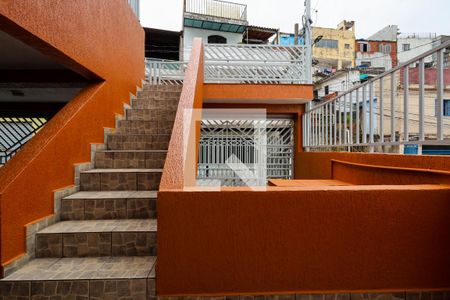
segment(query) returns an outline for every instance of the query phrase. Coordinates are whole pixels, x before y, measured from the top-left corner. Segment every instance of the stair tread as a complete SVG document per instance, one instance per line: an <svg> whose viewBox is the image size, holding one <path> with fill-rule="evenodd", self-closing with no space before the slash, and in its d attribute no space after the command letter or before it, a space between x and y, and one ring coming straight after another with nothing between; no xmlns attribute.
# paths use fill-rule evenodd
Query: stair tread
<svg viewBox="0 0 450 300"><path fill-rule="evenodd" d="M94 192L88 191L84 191L82 192L78 192L69 196L64 198L64 200L92 199L140 199L157 198L157 191L92 191Z"/></svg>
<svg viewBox="0 0 450 300"><path fill-rule="evenodd" d="M0 281L34 281L57 280L108 279L140 279L155 278L155 270L156 256L151 256L129 257L122 256L118 257L97 257L75 258L42 258L34 259L9 276Z"/></svg>
<svg viewBox="0 0 450 300"><path fill-rule="evenodd" d="M37 234L49 234L72 233L88 233L111 232L157 232L157 219L118 219L116 220L97 220L63 221L54 224L38 232Z"/></svg>
<svg viewBox="0 0 450 300"><path fill-rule="evenodd" d="M86 174L105 173L162 173L163 171L163 169L135 169L132 168L128 169L93 169L81 172L82 174Z"/></svg>

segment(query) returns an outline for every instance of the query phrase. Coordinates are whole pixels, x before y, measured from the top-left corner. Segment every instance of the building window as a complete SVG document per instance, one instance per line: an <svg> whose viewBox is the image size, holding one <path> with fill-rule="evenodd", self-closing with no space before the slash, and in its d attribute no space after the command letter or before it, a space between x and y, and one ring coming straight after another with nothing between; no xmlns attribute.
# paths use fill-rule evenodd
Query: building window
<svg viewBox="0 0 450 300"><path fill-rule="evenodd" d="M330 48L337 49L338 47L338 41L336 40L326 39L322 39L316 43L316 47L321 48Z"/></svg>
<svg viewBox="0 0 450 300"><path fill-rule="evenodd" d="M345 49L350 49L350 44L345 44Z"/></svg>
<svg viewBox="0 0 450 300"><path fill-rule="evenodd" d="M384 45L385 44L380 44L379 47L379 52L386 54L390 54L391 52L391 46L390 44Z"/></svg>
<svg viewBox="0 0 450 300"><path fill-rule="evenodd" d="M409 51L410 49L410 44L402 44L402 47L403 51Z"/></svg>
<svg viewBox="0 0 450 300"><path fill-rule="evenodd" d="M443 102L444 100L443 111L443 115L446 116L450 116L450 99L444 99Z"/></svg>
<svg viewBox="0 0 450 300"><path fill-rule="evenodd" d="M361 43L360 46L360 52L369 52L370 50L370 45L367 43Z"/></svg>
<svg viewBox="0 0 450 300"><path fill-rule="evenodd" d="M443 99L443 116L450 117L450 99ZM437 116L438 108L438 101L436 98L435 105L435 116Z"/></svg>
<svg viewBox="0 0 450 300"><path fill-rule="evenodd" d="M210 35L212 36L208 36L208 44L225 44L227 43L227 39L225 37L217 35Z"/></svg>
<svg viewBox="0 0 450 300"><path fill-rule="evenodd" d="M325 86L325 95L328 95L329 93L329 86Z"/></svg>

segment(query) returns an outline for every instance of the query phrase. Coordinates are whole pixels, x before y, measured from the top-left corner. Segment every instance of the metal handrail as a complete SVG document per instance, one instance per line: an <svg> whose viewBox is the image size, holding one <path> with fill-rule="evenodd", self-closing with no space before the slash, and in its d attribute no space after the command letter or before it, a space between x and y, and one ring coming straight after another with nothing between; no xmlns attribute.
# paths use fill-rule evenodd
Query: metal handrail
<svg viewBox="0 0 450 300"><path fill-rule="evenodd" d="M228 1L218 0L185 0L185 12L190 13L209 16L213 16L223 18L233 19L243 21L247 21L247 5Z"/></svg>
<svg viewBox="0 0 450 300"><path fill-rule="evenodd" d="M205 83L259 83L274 84L278 83L287 84L298 84L311 83L311 78L307 78L307 69L311 67L311 60L306 57L307 53L305 46L301 45L286 46L280 45L253 45L241 44L237 45L217 44L206 44L204 52L205 62L204 66L205 70ZM146 67L146 71L149 81L155 84L161 83L166 84L180 84L184 77L183 71L188 65L184 62L166 62L147 60ZM173 70L178 70L178 73Z"/></svg>
<svg viewBox="0 0 450 300"><path fill-rule="evenodd" d="M445 87L444 76L444 53L450 46L450 40L386 72L350 89L331 100L307 109L303 116L303 144L306 150L326 150L335 149L351 151L355 150L360 151L384 151L382 146L417 145L450 145L450 119L444 119L443 112L444 91ZM430 88L425 89L426 83L426 74L428 70L437 74L436 85L430 96ZM425 69L425 59L430 56L434 57L435 65L431 69ZM411 83L410 74L418 75L418 85L414 90L410 89ZM410 72L411 66L418 62L417 73ZM429 113L435 108L436 112L435 116ZM402 96L402 102L397 101ZM398 95L401 88L402 94ZM379 145L379 149L374 148ZM401 124L398 119L402 120Z"/></svg>
<svg viewBox="0 0 450 300"><path fill-rule="evenodd" d="M410 65L435 53L440 50L450 47L450 41L448 41L436 47L427 51L422 54L415 57L401 64L396 67L389 70L363 83L352 88L341 94L340 95L339 97L342 97L362 87L362 86L366 86L378 80L396 72ZM309 110L305 112L309 112L318 108L326 104L327 103L323 103L323 104L318 105L313 108Z"/></svg>
<svg viewBox="0 0 450 300"><path fill-rule="evenodd" d="M0 166L3 165L15 155L32 137L35 134L49 121L45 118L17 118L13 117L9 118L5 117L0 117Z"/></svg>

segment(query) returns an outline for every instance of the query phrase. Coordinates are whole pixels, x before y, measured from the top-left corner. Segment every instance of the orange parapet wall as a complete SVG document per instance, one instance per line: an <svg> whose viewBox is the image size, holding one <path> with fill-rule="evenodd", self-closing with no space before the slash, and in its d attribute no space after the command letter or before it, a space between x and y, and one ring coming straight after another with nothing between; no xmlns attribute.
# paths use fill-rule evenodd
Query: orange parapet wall
<svg viewBox="0 0 450 300"><path fill-rule="evenodd" d="M74 184L74 163L90 162L90 143L103 143L103 127L114 127L115 113L123 113L123 102L129 101L130 92L134 93L144 77L144 31L126 1L120 0L87 1L83 0L59 1L31 0L23 1L8 0L0 2L0 19L1 29L47 55L61 64L96 82L83 90L72 100L4 167L0 169L1 253L1 266L25 254L25 225L53 214L53 191Z"/></svg>
<svg viewBox="0 0 450 300"><path fill-rule="evenodd" d="M206 103L256 103L279 104L303 104L312 100L313 98L313 85L275 84L272 85L268 84L204 84L204 98Z"/></svg>

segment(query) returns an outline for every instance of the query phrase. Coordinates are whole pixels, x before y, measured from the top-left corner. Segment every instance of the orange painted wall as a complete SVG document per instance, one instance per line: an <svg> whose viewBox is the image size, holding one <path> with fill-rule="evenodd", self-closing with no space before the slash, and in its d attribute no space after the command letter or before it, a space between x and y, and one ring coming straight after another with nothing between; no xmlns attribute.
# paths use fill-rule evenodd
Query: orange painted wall
<svg viewBox="0 0 450 300"><path fill-rule="evenodd" d="M134 92L144 76L144 32L125 0L101 0L91 1L79 0L63 1L41 0L27 0L21 1L7 0L0 2L0 21L3 30L35 48L69 68L97 82L92 84L81 92L68 104L4 167L0 169L1 253L1 261L2 265L22 255L25 251L25 225L53 213L53 191L74 184L74 164L90 161L90 143L103 143L103 127L114 127L115 113L123 113L123 102L129 102L129 92Z"/></svg>
<svg viewBox="0 0 450 300"><path fill-rule="evenodd" d="M450 187L390 186L357 189L353 187L307 188L271 188L266 192L253 192L236 190L217 192L160 191L158 198L158 275L157 286L159 295L209 295L307 293L320 293L346 291L369 291L450 289Z"/></svg>
<svg viewBox="0 0 450 300"><path fill-rule="evenodd" d="M301 99L307 101L311 101L313 98L313 85L277 85L255 84L250 85L246 84L205 84L204 89L204 98L208 100L215 99L223 100L224 99L249 100L257 100L259 103L262 100L297 100Z"/></svg>
<svg viewBox="0 0 450 300"><path fill-rule="evenodd" d="M421 156L394 154L379 154L357 153L335 152L302 152L297 154L298 158L296 161L296 179L328 179L332 178L332 159L337 160L365 164L391 167L425 169L441 171L450 171L450 157L446 156Z"/></svg>

